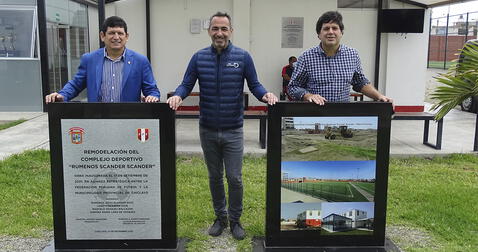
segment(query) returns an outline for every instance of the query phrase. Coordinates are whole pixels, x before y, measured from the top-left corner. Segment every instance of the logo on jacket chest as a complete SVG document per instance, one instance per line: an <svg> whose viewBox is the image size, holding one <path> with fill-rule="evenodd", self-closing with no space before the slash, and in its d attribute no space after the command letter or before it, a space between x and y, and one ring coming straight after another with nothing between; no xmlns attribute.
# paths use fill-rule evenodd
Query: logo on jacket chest
<svg viewBox="0 0 478 252"><path fill-rule="evenodd" d="M239 67L239 63L237 62L228 62L226 65L226 67L231 67L238 68Z"/></svg>

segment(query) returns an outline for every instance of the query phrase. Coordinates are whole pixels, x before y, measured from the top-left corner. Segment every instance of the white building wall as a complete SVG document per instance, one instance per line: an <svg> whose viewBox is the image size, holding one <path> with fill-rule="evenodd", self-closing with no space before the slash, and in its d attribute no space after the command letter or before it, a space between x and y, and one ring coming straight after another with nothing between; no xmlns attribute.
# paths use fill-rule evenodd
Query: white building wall
<svg viewBox="0 0 478 252"><path fill-rule="evenodd" d="M306 219L320 219L320 210L306 210Z"/></svg>
<svg viewBox="0 0 478 252"><path fill-rule="evenodd" d="M99 30L98 19L99 21L98 13L98 9L93 7L88 6L88 21L89 31L88 29L89 35L89 44L90 52L99 48L99 40L100 42L99 34Z"/></svg>
<svg viewBox="0 0 478 252"><path fill-rule="evenodd" d="M357 49L360 55L364 73L370 81L374 82L377 9L337 9L336 0L298 0L294 1L280 0L154 0L151 4L151 64L161 92L161 100L165 100L167 92L172 91L180 84L191 56L198 50L210 45L210 39L205 28L198 34L191 34L190 29L190 20L194 18L204 21L217 11L225 11L231 15L234 29L232 39L234 44L249 51L253 57L260 82L270 91L278 95L281 90L281 70L291 55L298 56L305 50L320 43L315 30L315 25L319 16L325 11L337 10L343 14L345 28L342 43ZM402 106L422 106L424 98L428 36L428 22L425 22L424 34L382 34L380 66L379 90L394 99L395 105ZM127 47L146 55L145 0L124 0L106 5L106 16L119 15L127 21L130 38ZM304 17L304 41L303 48L281 48L281 17ZM414 6L391 1L388 8L418 8ZM250 95L250 106L264 105ZM190 97L184 105L197 105L197 98ZM429 11L426 11L425 21L429 18ZM198 91L197 85L193 91Z"/></svg>
<svg viewBox="0 0 478 252"><path fill-rule="evenodd" d="M146 0L123 0L121 1L115 2L115 15L122 17L124 19L128 26L129 39L128 40L127 47L141 54L145 55L147 54L146 27ZM105 15L105 18L109 17Z"/></svg>
<svg viewBox="0 0 478 252"><path fill-rule="evenodd" d="M357 49L360 56L363 71L365 75L372 84L374 83L376 46L377 26L377 9L340 9L338 10L343 15L344 23L344 32L341 43Z"/></svg>
<svg viewBox="0 0 478 252"><path fill-rule="evenodd" d="M422 108L424 104L428 49L429 31L429 21L431 10L425 10L424 33L411 33L407 34L387 33L382 34L382 45L386 55L381 60L381 79L385 81L385 94L394 99L394 105L401 107L413 107L417 106ZM419 8L415 6L392 1L389 8Z"/></svg>
<svg viewBox="0 0 478 252"><path fill-rule="evenodd" d="M117 15L116 12L116 8L118 3L116 2L114 2L110 4L105 4L105 18L109 17L110 16ZM127 17L122 17L125 18Z"/></svg>
<svg viewBox="0 0 478 252"><path fill-rule="evenodd" d="M199 34L194 34L190 33L190 20L193 19L209 20L210 16L218 11L224 11L232 14L233 5L231 0L186 0L182 1L172 0L156 0L151 2L151 52L152 56L151 61L155 77L158 82L158 86L161 92L161 100L165 101L167 92L174 91L181 82L189 61L194 53L199 50L210 45L211 41L206 29L202 29ZM184 104L187 105L198 104L196 97L189 97ZM235 33L231 39L235 42ZM198 91L198 84L193 91ZM234 14L231 19L235 20Z"/></svg>
<svg viewBox="0 0 478 252"><path fill-rule="evenodd" d="M250 46L251 24L251 10L250 12L251 4L251 0L233 0L232 2L233 6L232 10L233 20L233 26L234 30L233 33L234 41L234 45L244 49L245 50L250 51ZM234 28L238 27L238 29Z"/></svg>

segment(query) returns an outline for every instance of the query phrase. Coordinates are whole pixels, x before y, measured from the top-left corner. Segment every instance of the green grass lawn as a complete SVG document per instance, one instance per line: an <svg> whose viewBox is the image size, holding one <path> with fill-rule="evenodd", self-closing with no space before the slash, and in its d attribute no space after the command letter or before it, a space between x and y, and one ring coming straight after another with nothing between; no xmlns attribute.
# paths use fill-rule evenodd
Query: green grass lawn
<svg viewBox="0 0 478 252"><path fill-rule="evenodd" d="M440 251L478 251L478 155L457 155L459 154L430 160L418 158L402 159L392 159L390 165L388 199L388 224L403 225L420 228L432 234L441 247ZM410 248L411 252L420 250Z"/></svg>
<svg viewBox="0 0 478 252"><path fill-rule="evenodd" d="M427 232L437 244L437 248L407 247L406 239L401 244L406 251L472 251L478 247L478 155L453 155L445 157L430 159L417 158L401 159L391 159L389 184L387 226L406 226ZM0 162L0 235L39 236L43 230L52 230L52 223L49 164L49 152L40 150L26 152L20 155L15 155ZM177 163L178 234L178 237L189 237L188 251L204 251L214 238L209 237L206 231L214 217L210 201L207 174L203 159L196 157L179 157ZM266 162L265 158L246 157L244 161L244 213L242 220L248 236L242 241L230 241L241 251L251 251L251 237L264 235ZM402 234L405 239L408 234Z"/></svg>
<svg viewBox="0 0 478 252"><path fill-rule="evenodd" d="M20 120L11 121L4 123L0 123L0 130L3 130L17 125L26 121L25 119L18 119Z"/></svg>
<svg viewBox="0 0 478 252"><path fill-rule="evenodd" d="M46 229L52 230L52 211L50 179L51 179L50 172L49 151L41 150L39 151L29 151L19 155L14 155L4 161L0 161L0 235L14 235L38 237Z"/></svg>

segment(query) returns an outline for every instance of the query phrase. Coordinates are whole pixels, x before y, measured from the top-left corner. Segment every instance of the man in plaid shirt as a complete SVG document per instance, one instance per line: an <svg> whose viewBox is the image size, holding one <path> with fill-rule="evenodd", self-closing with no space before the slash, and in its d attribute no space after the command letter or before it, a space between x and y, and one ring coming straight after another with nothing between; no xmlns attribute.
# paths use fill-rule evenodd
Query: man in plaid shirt
<svg viewBox="0 0 478 252"><path fill-rule="evenodd" d="M300 100L312 102L322 105L326 102L348 102L350 93L350 85L352 85L353 89L375 100L386 102L392 102L391 98L385 96L378 92L365 76L362 71L360 60L358 53L355 49L339 44L343 34L344 26L342 22L342 15L338 12L334 11L330 11L323 14L319 19L316 25L316 30L321 43L317 46L307 50L300 56L297 63L288 87L290 95L296 100Z"/></svg>

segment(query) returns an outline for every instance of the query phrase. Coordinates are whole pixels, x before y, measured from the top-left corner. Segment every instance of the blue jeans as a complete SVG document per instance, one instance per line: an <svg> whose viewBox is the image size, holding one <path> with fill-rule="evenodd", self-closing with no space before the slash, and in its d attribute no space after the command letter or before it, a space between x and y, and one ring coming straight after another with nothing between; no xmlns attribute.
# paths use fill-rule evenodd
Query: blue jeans
<svg viewBox="0 0 478 252"><path fill-rule="evenodd" d="M223 130L219 129L211 129L200 126L200 139L209 176L209 183L215 215L219 217L229 215L229 221L239 221L242 213L243 207L242 160L243 162L243 128ZM226 209L226 199L223 179L224 175L225 168L228 185L228 194L229 202L227 212Z"/></svg>

